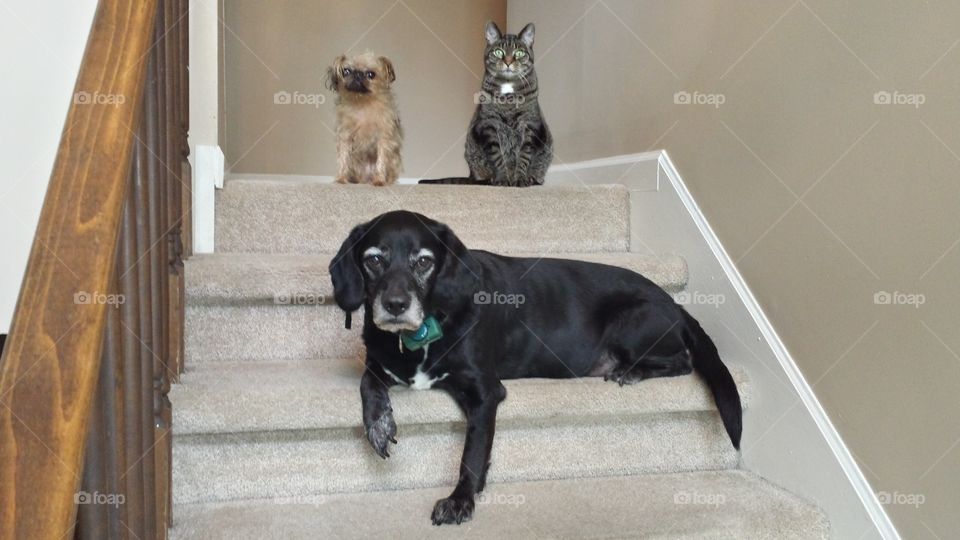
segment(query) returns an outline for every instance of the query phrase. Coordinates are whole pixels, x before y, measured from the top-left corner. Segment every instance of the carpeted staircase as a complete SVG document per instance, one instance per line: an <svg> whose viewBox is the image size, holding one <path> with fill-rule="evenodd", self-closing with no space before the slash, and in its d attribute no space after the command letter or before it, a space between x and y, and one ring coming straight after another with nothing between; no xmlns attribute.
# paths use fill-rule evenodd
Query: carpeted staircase
<svg viewBox="0 0 960 540"><path fill-rule="evenodd" d="M464 429L463 415L442 391L391 390L399 442L385 461L376 456L362 435L359 390L364 357L359 328L343 329L343 314L333 303L327 264L353 225L391 209L415 210L450 225L468 246L506 253L583 259L636 269L671 292L681 292L687 283L687 263L678 255L643 256L630 253L629 194L624 186L558 187L526 189L444 186L337 186L310 181L233 180L217 195L217 254L193 257L187 264L187 372L170 393L174 409L174 538L334 538L463 536L481 538L829 538L829 525L819 508L746 471L738 470L738 456L729 443L708 391L696 376L655 379L625 388L596 379L507 381L508 398L500 407L489 482L471 523L434 528L428 519L434 502L448 494L456 480ZM740 388L747 415L758 393L735 358L725 358Z"/></svg>

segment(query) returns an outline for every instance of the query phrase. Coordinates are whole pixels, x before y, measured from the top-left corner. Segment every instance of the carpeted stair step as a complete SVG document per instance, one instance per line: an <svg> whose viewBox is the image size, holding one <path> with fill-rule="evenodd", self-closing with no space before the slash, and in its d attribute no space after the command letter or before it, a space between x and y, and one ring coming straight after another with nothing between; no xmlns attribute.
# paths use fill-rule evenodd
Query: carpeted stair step
<svg viewBox="0 0 960 540"><path fill-rule="evenodd" d="M253 304L302 303L314 298L320 303L333 303L333 292L328 267L335 253L327 253L300 255L284 254L218 253L195 256L186 261L186 297L189 306ZM562 258L587 261L630 269L647 277L671 293L680 292L687 283L688 275L686 261L678 255L645 255L623 252L619 253L582 253L546 254L543 258ZM534 265L541 256L530 253L510 253L515 256L534 258Z"/></svg>
<svg viewBox="0 0 960 540"><path fill-rule="evenodd" d="M566 186L511 189L477 186L434 186L396 185L384 188L358 185L337 185L311 181L287 180L230 180L216 195L216 248L217 252L304 253L336 252L354 225L390 210L401 209L415 211L449 225L469 248L517 252L556 253L584 251L626 251L629 245L630 225L629 192L623 185Z"/></svg>
<svg viewBox="0 0 960 540"><path fill-rule="evenodd" d="M815 506L746 471L717 471L584 479L489 484L478 505L472 520L459 526L434 527L428 519L435 500L449 495L449 487L382 492L324 495L288 501L264 500L175 506L172 540L239 540L271 538L297 539L378 538L414 539L429 538L561 538L578 539L601 538L654 538L664 540L752 539L757 540L810 540L830 538L830 526L824 514Z"/></svg>
<svg viewBox="0 0 960 540"><path fill-rule="evenodd" d="M368 446L361 429L359 381L363 363L358 358L346 360L202 367L191 371L170 392L174 407L174 498L181 503L255 498L292 497L324 493L428 487L455 482L463 439L463 416L451 399L442 391L416 391L398 387L391 391L399 443L391 449L391 459L381 460ZM500 408L490 481L511 481L734 468L738 459L722 427L710 394L697 375L680 377L653 379L625 388L596 378L561 380L530 379L505 382L509 395ZM749 403L751 388L743 369L732 369L745 403Z"/></svg>
<svg viewBox="0 0 960 540"><path fill-rule="evenodd" d="M360 333L356 327L351 331L345 330L343 313L332 303L332 287L327 268L332 255L213 254L195 257L186 262L186 351L191 365L214 362L258 361L266 359L281 360L352 356L361 348ZM653 256L628 253L574 253L565 257L623 267L638 271L671 292L680 292L687 282L686 260L676 255Z"/></svg>

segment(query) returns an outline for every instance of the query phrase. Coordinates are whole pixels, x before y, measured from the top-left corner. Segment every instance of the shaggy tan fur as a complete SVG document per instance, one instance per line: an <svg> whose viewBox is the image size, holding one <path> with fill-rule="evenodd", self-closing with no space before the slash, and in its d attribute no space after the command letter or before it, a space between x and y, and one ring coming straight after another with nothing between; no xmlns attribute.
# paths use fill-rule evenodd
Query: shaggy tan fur
<svg viewBox="0 0 960 540"><path fill-rule="evenodd" d="M342 54L328 70L328 87L337 92L337 139L338 167L336 183L368 183L379 186L394 184L402 169L401 153L402 131L390 84L396 79L392 63L385 57L377 57L369 52L350 59Z"/></svg>

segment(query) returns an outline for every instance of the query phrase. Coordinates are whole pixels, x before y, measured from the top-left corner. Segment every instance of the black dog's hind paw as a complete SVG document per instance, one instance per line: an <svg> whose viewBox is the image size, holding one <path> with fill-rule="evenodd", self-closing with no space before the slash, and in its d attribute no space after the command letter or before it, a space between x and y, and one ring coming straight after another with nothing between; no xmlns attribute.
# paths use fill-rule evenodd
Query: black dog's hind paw
<svg viewBox="0 0 960 540"><path fill-rule="evenodd" d="M385 459L390 456L388 450L390 442L397 444L395 437L397 431L397 427L392 415L392 411L387 410L375 421L370 424L366 429L366 436L372 447L381 458Z"/></svg>
<svg viewBox="0 0 960 540"><path fill-rule="evenodd" d="M463 497L451 496L449 498L438 500L432 513L432 521L434 525L450 524L454 523L459 524L471 520L475 505L473 497Z"/></svg>
<svg viewBox="0 0 960 540"><path fill-rule="evenodd" d="M633 384L641 381L647 378L641 369L633 369L622 367L617 367L610 373L604 376L604 381L613 381L617 383L621 386Z"/></svg>

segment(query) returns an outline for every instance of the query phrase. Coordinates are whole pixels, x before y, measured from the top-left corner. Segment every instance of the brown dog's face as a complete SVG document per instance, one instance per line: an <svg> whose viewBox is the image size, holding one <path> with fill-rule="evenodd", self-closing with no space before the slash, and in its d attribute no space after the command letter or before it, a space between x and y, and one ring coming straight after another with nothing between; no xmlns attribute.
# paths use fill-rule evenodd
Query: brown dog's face
<svg viewBox="0 0 960 540"><path fill-rule="evenodd" d="M327 74L329 88L342 94L352 94L359 95L383 93L389 91L391 84L396 78L393 66L389 59L383 56L377 57L370 53L366 53L349 59L343 54L335 60L334 65L329 68Z"/></svg>

